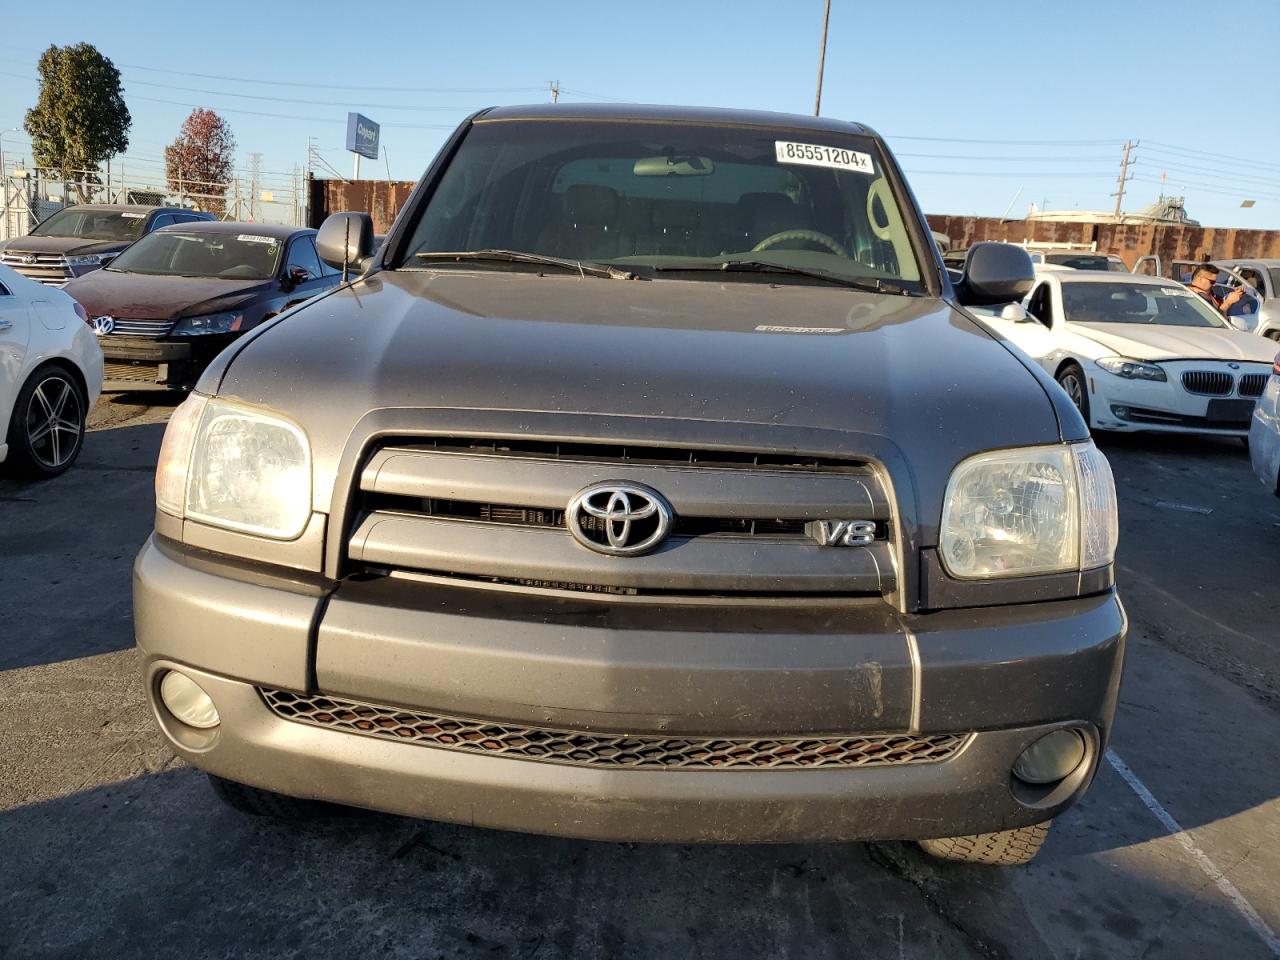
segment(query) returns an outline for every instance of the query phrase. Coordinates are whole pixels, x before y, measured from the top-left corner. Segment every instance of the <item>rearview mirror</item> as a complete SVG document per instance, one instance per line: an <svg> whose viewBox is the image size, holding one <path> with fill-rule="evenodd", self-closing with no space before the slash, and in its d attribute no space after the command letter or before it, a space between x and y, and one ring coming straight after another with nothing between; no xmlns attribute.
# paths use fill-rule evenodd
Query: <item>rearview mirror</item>
<svg viewBox="0 0 1280 960"><path fill-rule="evenodd" d="M980 242L971 246L966 257L961 280L956 286L957 299L961 304L974 306L1003 304L1022 300L1030 290L1035 279L1032 262L1025 249L1011 244L992 242Z"/></svg>
<svg viewBox="0 0 1280 960"><path fill-rule="evenodd" d="M704 176L714 173L714 161L710 158L693 156L679 157L663 156L637 159L633 166L633 174L637 176Z"/></svg>
<svg viewBox="0 0 1280 960"><path fill-rule="evenodd" d="M373 239L374 233L371 217L366 213L345 212L331 215L322 224L316 236L317 249L321 260L332 267L342 270L345 279L349 270L363 271L367 259L374 253Z"/></svg>

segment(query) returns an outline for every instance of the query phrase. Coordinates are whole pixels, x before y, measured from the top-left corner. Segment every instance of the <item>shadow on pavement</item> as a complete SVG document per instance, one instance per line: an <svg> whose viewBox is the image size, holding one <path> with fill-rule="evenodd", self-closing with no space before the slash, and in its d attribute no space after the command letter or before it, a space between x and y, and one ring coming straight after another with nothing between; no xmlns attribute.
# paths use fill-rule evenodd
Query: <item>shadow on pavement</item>
<svg viewBox="0 0 1280 960"><path fill-rule="evenodd" d="M40 483L22 483L0 478L0 609L4 610L5 642L0 645L0 670L81 657L125 648L133 644L131 613L131 562L153 525L153 477L164 425L157 422L89 432L78 461L63 476Z"/></svg>

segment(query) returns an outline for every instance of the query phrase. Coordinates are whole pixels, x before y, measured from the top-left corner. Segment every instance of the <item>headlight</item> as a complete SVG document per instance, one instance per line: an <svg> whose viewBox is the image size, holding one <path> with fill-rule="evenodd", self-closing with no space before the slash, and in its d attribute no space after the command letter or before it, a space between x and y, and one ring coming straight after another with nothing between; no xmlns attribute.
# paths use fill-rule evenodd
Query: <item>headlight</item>
<svg viewBox="0 0 1280 960"><path fill-rule="evenodd" d="M243 314L232 311L205 315L181 318L173 328L171 334L177 336L192 336L223 333L238 331L243 321Z"/></svg>
<svg viewBox="0 0 1280 960"><path fill-rule="evenodd" d="M101 264L103 255L97 254L91 255L67 256L66 261L67 265L73 267L84 267L88 266L95 267ZM110 259L110 254L107 258Z"/></svg>
<svg viewBox="0 0 1280 960"><path fill-rule="evenodd" d="M299 426L278 416L257 409L193 395L176 410L167 429L160 454L156 483L157 506L167 514L274 539L294 539L304 531L311 515L311 467L308 441Z"/></svg>
<svg viewBox="0 0 1280 960"><path fill-rule="evenodd" d="M982 579L1070 572L1103 566L1113 562L1118 535L1116 500L1111 472L1105 458L1090 442L989 452L964 460L954 469L947 487L940 534L940 552L947 571L957 579Z"/></svg>
<svg viewBox="0 0 1280 960"><path fill-rule="evenodd" d="M1096 361L1097 365L1107 372L1126 379L1133 379L1153 381L1166 381L1167 377L1164 369L1155 364L1119 357L1105 357Z"/></svg>

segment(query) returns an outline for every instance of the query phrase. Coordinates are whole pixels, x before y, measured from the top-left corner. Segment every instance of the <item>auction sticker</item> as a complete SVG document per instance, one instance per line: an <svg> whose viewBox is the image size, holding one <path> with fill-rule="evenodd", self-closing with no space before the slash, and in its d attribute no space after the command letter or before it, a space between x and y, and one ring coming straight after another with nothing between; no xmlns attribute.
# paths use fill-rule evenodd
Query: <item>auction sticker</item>
<svg viewBox="0 0 1280 960"><path fill-rule="evenodd" d="M135 212L121 212L120 217L128 219L145 219L148 214Z"/></svg>
<svg viewBox="0 0 1280 960"><path fill-rule="evenodd" d="M855 171L867 174L875 174L870 154L842 148L786 141L775 141L776 155L777 162L795 164L819 166Z"/></svg>
<svg viewBox="0 0 1280 960"><path fill-rule="evenodd" d="M256 235L247 235L243 234L237 236L236 240L244 242L272 244L276 243L276 238L268 236Z"/></svg>

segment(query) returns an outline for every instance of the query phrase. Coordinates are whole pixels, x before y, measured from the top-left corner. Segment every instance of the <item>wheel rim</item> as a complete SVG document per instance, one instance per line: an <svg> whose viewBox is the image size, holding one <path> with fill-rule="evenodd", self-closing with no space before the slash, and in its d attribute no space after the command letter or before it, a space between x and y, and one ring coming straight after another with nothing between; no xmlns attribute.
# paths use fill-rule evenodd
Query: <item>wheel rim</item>
<svg viewBox="0 0 1280 960"><path fill-rule="evenodd" d="M1083 407L1084 397L1083 388L1078 377L1072 373L1066 373L1061 377L1059 382L1066 392L1073 403L1079 411L1083 412Z"/></svg>
<svg viewBox="0 0 1280 960"><path fill-rule="evenodd" d="M32 394L27 413L27 441L32 455L43 467L56 470L66 465L76 453L81 435L82 412L79 396L73 385L64 377L52 376L40 382Z"/></svg>

